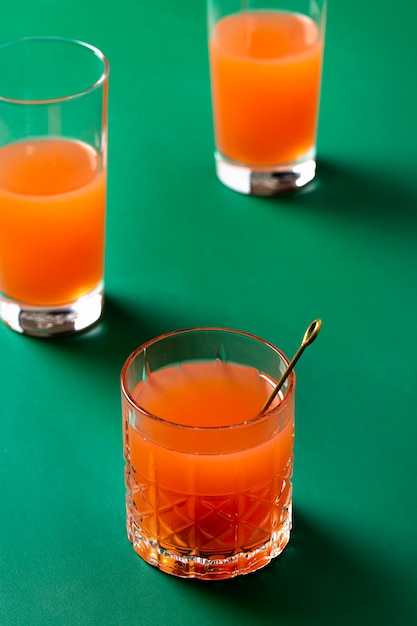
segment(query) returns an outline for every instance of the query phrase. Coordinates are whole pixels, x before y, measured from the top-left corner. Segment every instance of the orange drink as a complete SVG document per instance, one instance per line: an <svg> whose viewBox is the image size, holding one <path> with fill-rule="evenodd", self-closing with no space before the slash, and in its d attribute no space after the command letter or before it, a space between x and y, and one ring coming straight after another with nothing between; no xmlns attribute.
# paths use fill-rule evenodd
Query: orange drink
<svg viewBox="0 0 417 626"><path fill-rule="evenodd" d="M103 306L106 190L107 164L107 91L109 67L106 59L100 51L86 43L57 37L28 37L0 44L0 320L17 332L42 337L74 333L89 327L101 318Z"/></svg>
<svg viewBox="0 0 417 626"><path fill-rule="evenodd" d="M0 148L0 291L14 299L32 305L64 305L90 292L100 286L103 280L105 193L106 170L101 169L99 155L88 145L70 140L46 138L19 142Z"/></svg>
<svg viewBox="0 0 417 626"><path fill-rule="evenodd" d="M213 81L212 85L217 147L223 155L235 161L258 166L265 166L295 161L314 150L322 53L322 43L317 25L308 17L291 13L259 11L242 13L225 17L216 24L210 42Z"/></svg>
<svg viewBox="0 0 417 626"><path fill-rule="evenodd" d="M281 10L279 1L273 3L277 8L265 10L262 2L251 3L256 8L223 15L220 11L225 0L208 0L212 9L209 42L212 99L218 175L223 182L241 192L256 193L256 180L251 190L250 180L243 189L242 172L258 177L258 195L267 195L305 184L308 178L314 177L317 126L323 50L323 33L322 16L317 20L301 12ZM219 18L215 17L214 8L220 7ZM305 3L300 1L291 3L296 7ZM241 167L239 183L237 170Z"/></svg>
<svg viewBox="0 0 417 626"><path fill-rule="evenodd" d="M135 550L148 562L171 574L205 579L228 578L253 571L265 565L283 550L289 539L291 523L291 483L294 425L294 376L290 378L284 393L263 416L260 412L287 361L276 348L250 335L218 329L196 329L167 335L145 345L128 358L122 373L122 397L124 424L127 496L127 532Z"/></svg>

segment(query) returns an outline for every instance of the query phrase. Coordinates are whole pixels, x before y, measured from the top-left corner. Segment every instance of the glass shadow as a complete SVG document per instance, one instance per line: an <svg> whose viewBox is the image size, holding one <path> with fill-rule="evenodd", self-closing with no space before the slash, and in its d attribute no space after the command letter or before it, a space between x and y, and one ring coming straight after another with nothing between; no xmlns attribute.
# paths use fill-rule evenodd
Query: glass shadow
<svg viewBox="0 0 417 626"><path fill-rule="evenodd" d="M349 537L330 537L302 512L295 510L292 539L284 552L267 567L253 574L227 581L208 582L174 580L182 594L200 594L199 602L215 603L218 610L226 615L233 613L233 621L237 624L277 624L281 623L326 626L357 625L406 623L401 621L401 598L389 575L385 578L381 568L372 563L369 555L365 554L360 559L349 549Z"/></svg>

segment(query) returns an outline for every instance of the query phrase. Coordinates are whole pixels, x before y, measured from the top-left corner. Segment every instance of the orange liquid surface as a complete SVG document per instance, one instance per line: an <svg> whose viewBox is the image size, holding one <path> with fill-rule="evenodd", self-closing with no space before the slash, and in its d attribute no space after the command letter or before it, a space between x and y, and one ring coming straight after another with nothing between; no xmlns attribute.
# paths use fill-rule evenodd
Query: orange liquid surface
<svg viewBox="0 0 417 626"><path fill-rule="evenodd" d="M105 216L105 172L101 167L98 154L89 146L81 142L58 139L40 139L19 142L0 148L0 291L8 297L24 303L43 306L65 304L91 291L101 283L103 276Z"/></svg>
<svg viewBox="0 0 417 626"><path fill-rule="evenodd" d="M215 26L209 42L216 145L220 153L232 160L250 165L268 166L296 161L314 149L319 100L322 54L323 47L317 25L308 17L290 13L274 11L249 11L222 18Z"/></svg>
<svg viewBox="0 0 417 626"><path fill-rule="evenodd" d="M125 415L126 457L128 461L127 484L131 494L132 522L140 527L142 534L151 539L155 538L170 551L177 552L219 554L242 547L248 548L261 543L282 523L290 497L293 437L293 407L287 404L280 424L262 420L251 430L239 425L227 434L219 427L255 419L271 390L271 383L251 368L220 362L199 362L176 368L171 367L151 374L150 378L136 387L133 396L138 404L173 424L216 428L211 433L203 432L196 438L193 429L154 424L144 430L129 423L129 418ZM225 447L225 437L230 439Z"/></svg>
<svg viewBox="0 0 417 626"><path fill-rule="evenodd" d="M269 381L261 377L255 369L218 361L214 362L185 364L176 369L171 368L160 370L150 376L147 382L138 386L134 396L137 402L149 412L167 421L183 425L201 427L217 427L240 423L256 418L272 387Z"/></svg>

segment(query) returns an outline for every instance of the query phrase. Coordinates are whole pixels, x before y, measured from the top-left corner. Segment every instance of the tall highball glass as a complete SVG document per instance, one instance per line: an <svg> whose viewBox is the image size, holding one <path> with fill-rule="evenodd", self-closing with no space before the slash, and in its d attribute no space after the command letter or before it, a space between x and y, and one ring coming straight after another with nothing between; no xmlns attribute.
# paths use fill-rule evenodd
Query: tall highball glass
<svg viewBox="0 0 417 626"><path fill-rule="evenodd" d="M18 332L41 337L47 337L78 332L92 325L101 317L103 304L107 154L107 100L109 65L104 55L96 48L83 42L55 37L28 37L0 44L0 317L6 325Z"/></svg>
<svg viewBox="0 0 417 626"><path fill-rule="evenodd" d="M212 102L215 137L215 159L218 178L227 186L241 193L265 196L276 195L298 189L314 179L316 168L316 144L325 24L326 0L208 0L208 28Z"/></svg>

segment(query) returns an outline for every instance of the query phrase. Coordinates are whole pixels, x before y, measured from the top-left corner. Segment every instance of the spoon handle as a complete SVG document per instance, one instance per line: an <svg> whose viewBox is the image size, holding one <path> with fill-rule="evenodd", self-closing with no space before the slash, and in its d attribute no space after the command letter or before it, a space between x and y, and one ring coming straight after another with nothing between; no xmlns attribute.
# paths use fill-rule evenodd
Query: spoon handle
<svg viewBox="0 0 417 626"><path fill-rule="evenodd" d="M321 319L317 318L310 324L305 333L302 341L296 353L274 388L261 410L261 414L265 412L269 407L298 361L306 347L314 341L320 330L322 324Z"/></svg>

